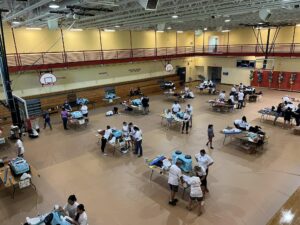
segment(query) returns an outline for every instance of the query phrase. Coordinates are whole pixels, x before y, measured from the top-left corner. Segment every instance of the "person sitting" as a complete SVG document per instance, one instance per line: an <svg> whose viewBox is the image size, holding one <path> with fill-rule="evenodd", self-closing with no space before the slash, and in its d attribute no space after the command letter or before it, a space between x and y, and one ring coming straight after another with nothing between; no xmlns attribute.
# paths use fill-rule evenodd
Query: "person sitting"
<svg viewBox="0 0 300 225"><path fill-rule="evenodd" d="M66 100L64 104L63 103L63 108L67 111L69 112L73 110L72 109L68 101Z"/></svg>
<svg viewBox="0 0 300 225"><path fill-rule="evenodd" d="M175 114L181 111L181 106L180 105L176 100L172 106L172 113Z"/></svg>
<svg viewBox="0 0 300 225"><path fill-rule="evenodd" d="M292 102L288 101L290 102L285 101L284 104L283 110L285 111L289 108L292 110L290 111L294 111L296 107L295 106Z"/></svg>
<svg viewBox="0 0 300 225"><path fill-rule="evenodd" d="M166 118L168 125L168 127L170 127L173 121L174 120L173 115L170 109L169 108L166 112Z"/></svg>
<svg viewBox="0 0 300 225"><path fill-rule="evenodd" d="M282 97L283 103L286 102L290 102L291 101L288 95L284 95L286 96Z"/></svg>
<svg viewBox="0 0 300 225"><path fill-rule="evenodd" d="M79 204L77 207L77 212L75 217L73 221L69 221L71 224L76 225L88 225L88 219L87 215L85 211L85 208L83 204Z"/></svg>
<svg viewBox="0 0 300 225"><path fill-rule="evenodd" d="M86 117L88 117L88 109L87 105L83 104L82 103L80 110L81 111L83 116Z"/></svg>
<svg viewBox="0 0 300 225"><path fill-rule="evenodd" d="M63 212L68 216L73 219L75 219L76 214L77 210L77 206L80 204L77 202L77 199L75 195L70 195L68 198L67 203L63 208Z"/></svg>
<svg viewBox="0 0 300 225"><path fill-rule="evenodd" d="M235 120L234 123L235 127L238 129L245 131L249 129L250 125L247 121L246 117L244 115L241 120L239 119Z"/></svg>
<svg viewBox="0 0 300 225"><path fill-rule="evenodd" d="M219 94L219 99L218 97L219 101L224 102L226 97L226 94L225 93L227 92L223 91Z"/></svg>

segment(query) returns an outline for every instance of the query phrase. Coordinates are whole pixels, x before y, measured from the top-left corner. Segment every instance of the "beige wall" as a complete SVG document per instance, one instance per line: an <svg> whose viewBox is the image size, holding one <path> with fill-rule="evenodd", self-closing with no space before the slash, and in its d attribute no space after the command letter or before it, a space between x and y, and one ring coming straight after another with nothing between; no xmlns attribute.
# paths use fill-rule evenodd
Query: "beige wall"
<svg viewBox="0 0 300 225"><path fill-rule="evenodd" d="M57 76L58 80L56 84L52 87L42 87L39 81L39 72L28 72L20 74L11 74L11 79L13 80L12 87L16 95L23 97L54 92L81 88L123 82L136 80L176 73L176 66L187 66L187 80L189 76L194 77L195 72L193 58L183 58L185 59L172 60L171 63L174 67L173 72L165 72L164 61L152 61L137 63L115 64L111 65L97 66L53 70L53 73ZM129 71L134 68L137 71Z"/></svg>
<svg viewBox="0 0 300 225"><path fill-rule="evenodd" d="M81 51L86 50L84 51L91 50L99 50L100 48L100 41L99 30L95 29L91 30L87 30L83 32L65 31L63 33L65 46L65 50L68 51Z"/></svg>
<svg viewBox="0 0 300 225"><path fill-rule="evenodd" d="M23 28L18 28L14 30L18 53L39 52L44 52L48 51L52 52L64 50L63 48L60 29L54 30L42 29L41 31L31 30L27 30ZM133 48L155 48L155 31L131 31L132 40L130 40L130 32L128 31L107 32L101 31L102 46L104 50L119 49L131 49L131 42ZM209 45L209 39L213 36L219 36L219 45L227 45L228 42L231 45L256 44L257 41L252 28L239 28L227 33L208 31L199 36L195 37L196 46L200 48L204 45ZM66 51L100 50L100 37L99 30L95 29L79 32L63 31ZM156 39L157 47L176 47L176 31L167 31L163 33L156 33ZM276 40L276 43L292 43L294 31L294 27L283 27L280 31ZM177 34L177 46L194 46L194 32L186 32ZM8 25L4 26L5 38L7 46L7 53L15 53L15 48L11 29ZM295 31L295 43L300 43L300 27L297 27ZM263 43L266 43L267 37L267 29L262 29L261 32ZM275 29L272 29L270 37L272 42L275 33ZM258 29L254 31L258 34Z"/></svg>

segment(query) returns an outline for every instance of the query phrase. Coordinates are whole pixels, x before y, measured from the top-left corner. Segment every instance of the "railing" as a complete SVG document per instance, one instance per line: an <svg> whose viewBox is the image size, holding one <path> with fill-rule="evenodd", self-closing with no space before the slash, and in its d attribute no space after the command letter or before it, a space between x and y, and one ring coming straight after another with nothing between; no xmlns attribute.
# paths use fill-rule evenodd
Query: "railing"
<svg viewBox="0 0 300 225"><path fill-rule="evenodd" d="M171 56L206 55L229 55L243 56L250 55L256 56L265 54L266 45L248 45L224 45L212 46L208 45L204 46L192 46L174 47L152 48L130 49L102 50L104 51L95 50L91 51L78 51L56 52L27 53L11 54L7 55L8 66L12 68L17 68L22 71L22 67L27 67L44 65L63 64L68 63L70 64L80 62L91 62L95 61L97 62L105 60L116 60L140 58L156 58L163 57L167 58ZM300 46L299 42L294 44L282 44L270 45L270 55L287 56L300 56Z"/></svg>

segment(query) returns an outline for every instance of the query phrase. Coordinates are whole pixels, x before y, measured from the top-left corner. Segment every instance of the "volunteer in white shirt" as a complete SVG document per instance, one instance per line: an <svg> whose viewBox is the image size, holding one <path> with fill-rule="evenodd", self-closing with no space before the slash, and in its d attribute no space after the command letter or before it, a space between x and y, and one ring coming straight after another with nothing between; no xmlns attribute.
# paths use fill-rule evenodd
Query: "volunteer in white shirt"
<svg viewBox="0 0 300 225"><path fill-rule="evenodd" d="M101 150L104 155L108 155L104 152L106 144L110 137L112 133L111 127L109 126L107 126L107 128L104 132L104 134L101 140Z"/></svg>
<svg viewBox="0 0 300 225"><path fill-rule="evenodd" d="M188 134L188 132L190 125L190 121L191 117L189 113L190 112L185 111L184 115L183 116L183 123L182 130L182 134L184 133L184 129L186 130L186 134Z"/></svg>
<svg viewBox="0 0 300 225"><path fill-rule="evenodd" d="M225 91L222 91L219 95L219 100L221 101L225 101L226 96Z"/></svg>
<svg viewBox="0 0 300 225"><path fill-rule="evenodd" d="M241 130L244 130L245 131L249 129L250 125L247 121L246 117L244 115L241 120L238 119L234 121L234 125L237 126L235 127Z"/></svg>
<svg viewBox="0 0 300 225"><path fill-rule="evenodd" d="M87 105L83 104L82 105L80 109L84 117L88 117L88 109Z"/></svg>
<svg viewBox="0 0 300 225"><path fill-rule="evenodd" d="M231 95L229 96L230 102L233 106L235 103L235 99L234 95Z"/></svg>
<svg viewBox="0 0 300 225"><path fill-rule="evenodd" d="M63 207L63 209L67 216L71 217L72 219L76 219L75 218L77 211L77 207L79 204L77 201L77 199L75 195L70 195L68 199L68 200L67 204Z"/></svg>
<svg viewBox="0 0 300 225"><path fill-rule="evenodd" d="M189 179L188 183L190 186L190 195L189 204L187 207L187 208L190 212L192 209L193 200L194 202L195 200L198 206L198 215L199 217L202 213L202 210L203 194L201 187L201 181L199 177L197 176L193 176Z"/></svg>
<svg viewBox="0 0 300 225"><path fill-rule="evenodd" d="M125 146L127 150L130 146L130 142L129 133L129 127L127 123L128 122L123 122L123 123L122 129L123 137L125 140L126 146Z"/></svg>
<svg viewBox="0 0 300 225"><path fill-rule="evenodd" d="M282 97L283 102L290 102L290 98L286 95L287 96Z"/></svg>
<svg viewBox="0 0 300 225"><path fill-rule="evenodd" d="M142 134L141 130L137 127L134 127L134 131L135 131L134 135L135 145L135 150L134 154L138 155L138 157L141 157L143 155L142 142Z"/></svg>
<svg viewBox="0 0 300 225"><path fill-rule="evenodd" d="M186 107L186 111L189 113L190 117L190 128L192 128L192 122L193 108L189 103Z"/></svg>
<svg viewBox="0 0 300 225"><path fill-rule="evenodd" d="M177 191L178 193L179 185L179 179L183 184L183 180L182 173L180 168L181 164L181 161L179 160L177 160L175 164L170 167L169 173L168 182L170 189L170 197L169 204L175 206L178 200L178 199L175 198Z"/></svg>
<svg viewBox="0 0 300 225"><path fill-rule="evenodd" d="M237 90L236 91L235 84L231 89L231 94L236 94Z"/></svg>
<svg viewBox="0 0 300 225"><path fill-rule="evenodd" d="M199 151L201 152L195 155L195 157L197 162L200 167L202 166L205 170L206 174L204 179L202 180L202 184L204 188L205 192L209 192L208 188L207 187L207 178L209 170L209 168L214 162L212 158L208 155L207 155L205 150L203 149Z"/></svg>
<svg viewBox="0 0 300 225"><path fill-rule="evenodd" d="M173 114L175 114L181 111L181 107L179 103L178 103L176 100L172 106L172 110Z"/></svg>
<svg viewBox="0 0 300 225"><path fill-rule="evenodd" d="M168 109L166 113L166 119L168 123L168 127L170 127L173 121L174 120L173 115L170 109Z"/></svg>
<svg viewBox="0 0 300 225"><path fill-rule="evenodd" d="M88 225L88 218L83 204L79 204L77 207L77 213L74 220L69 222L71 222L71 224L76 225Z"/></svg>
<svg viewBox="0 0 300 225"><path fill-rule="evenodd" d="M244 103L244 93L241 91L239 91L238 94L238 109L241 109L243 107Z"/></svg>
<svg viewBox="0 0 300 225"><path fill-rule="evenodd" d="M20 157L24 157L24 155L25 149L22 141L19 137L16 142L17 152L17 156Z"/></svg>

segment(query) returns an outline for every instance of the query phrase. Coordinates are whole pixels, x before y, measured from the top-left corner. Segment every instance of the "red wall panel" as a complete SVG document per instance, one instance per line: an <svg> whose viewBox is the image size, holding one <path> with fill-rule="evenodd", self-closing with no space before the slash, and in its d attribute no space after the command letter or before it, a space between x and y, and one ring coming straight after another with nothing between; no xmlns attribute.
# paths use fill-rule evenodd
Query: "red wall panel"
<svg viewBox="0 0 300 225"><path fill-rule="evenodd" d="M290 79L292 72L283 72L284 76L284 78L283 82L279 84L278 80L279 74L282 71L273 71L273 79L271 85L268 80L269 72L270 71L263 71L262 73L263 78L261 83L258 82L258 77L257 72L259 71L255 71L254 74L253 80L251 83L252 86L261 87L268 87L277 89L282 90L296 91L300 91L300 72L294 74L297 74L295 84L293 85L290 84Z"/></svg>

